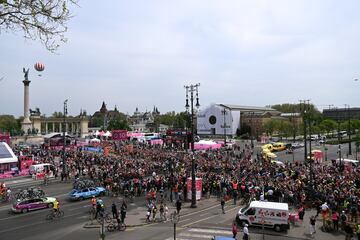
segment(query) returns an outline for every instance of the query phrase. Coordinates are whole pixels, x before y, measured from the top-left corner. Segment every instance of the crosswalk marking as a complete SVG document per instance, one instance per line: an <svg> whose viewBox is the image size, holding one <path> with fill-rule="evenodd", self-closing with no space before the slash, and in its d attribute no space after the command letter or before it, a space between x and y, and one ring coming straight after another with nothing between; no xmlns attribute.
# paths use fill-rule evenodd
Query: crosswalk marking
<svg viewBox="0 0 360 240"><path fill-rule="evenodd" d="M227 234L231 235L232 233L232 231L221 230L205 229L196 228L192 228L187 231L192 232L207 233L222 234Z"/></svg>
<svg viewBox="0 0 360 240"><path fill-rule="evenodd" d="M211 239L211 238L215 236L213 235L199 234L189 233L180 233L182 234L179 234L179 236L184 237L201 238L204 239Z"/></svg>
<svg viewBox="0 0 360 240"><path fill-rule="evenodd" d="M176 239L179 240L195 240L202 239L207 240L211 239L216 235L227 235L232 236L232 231L228 230L211 229L195 228L188 228L187 230L178 234L177 235ZM170 238L164 239L167 240L173 240L173 237L168 237Z"/></svg>

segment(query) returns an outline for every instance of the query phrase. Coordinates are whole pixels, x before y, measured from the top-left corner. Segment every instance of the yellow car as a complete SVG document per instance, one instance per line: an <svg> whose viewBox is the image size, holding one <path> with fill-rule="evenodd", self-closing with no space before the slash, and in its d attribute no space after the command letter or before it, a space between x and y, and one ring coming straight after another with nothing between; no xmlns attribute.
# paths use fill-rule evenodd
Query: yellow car
<svg viewBox="0 0 360 240"><path fill-rule="evenodd" d="M273 146L274 151L282 151L286 149L286 147L284 143L280 142L276 143L274 143Z"/></svg>
<svg viewBox="0 0 360 240"><path fill-rule="evenodd" d="M265 150L269 150L271 153L274 149L272 144L266 144L262 146L262 149Z"/></svg>

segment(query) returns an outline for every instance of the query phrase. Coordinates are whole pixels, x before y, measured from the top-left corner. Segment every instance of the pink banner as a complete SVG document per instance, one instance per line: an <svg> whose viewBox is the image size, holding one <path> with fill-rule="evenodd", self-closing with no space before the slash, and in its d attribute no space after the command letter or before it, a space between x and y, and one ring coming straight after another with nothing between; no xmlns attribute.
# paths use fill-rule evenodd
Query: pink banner
<svg viewBox="0 0 360 240"><path fill-rule="evenodd" d="M121 141L126 140L127 140L128 136L127 135L127 130L113 130L112 133L112 139L115 140Z"/></svg>
<svg viewBox="0 0 360 240"><path fill-rule="evenodd" d="M163 144L163 140L161 139L157 139L153 140L150 140L150 144L153 145L162 145Z"/></svg>

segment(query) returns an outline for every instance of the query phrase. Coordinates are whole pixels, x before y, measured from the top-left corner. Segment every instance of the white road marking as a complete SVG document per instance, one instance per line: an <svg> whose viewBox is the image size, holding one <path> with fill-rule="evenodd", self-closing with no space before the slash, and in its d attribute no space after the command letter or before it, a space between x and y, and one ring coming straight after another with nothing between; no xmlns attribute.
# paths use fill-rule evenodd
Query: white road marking
<svg viewBox="0 0 360 240"><path fill-rule="evenodd" d="M179 236L181 236L181 237L183 236L185 237L198 238L211 239L215 236L213 235L200 234L184 233L180 233Z"/></svg>
<svg viewBox="0 0 360 240"><path fill-rule="evenodd" d="M207 229L195 228L191 228L187 230L190 232L207 233L221 234L230 235L232 234L232 231L220 230Z"/></svg>
<svg viewBox="0 0 360 240"><path fill-rule="evenodd" d="M191 220L191 218L186 218L188 219L183 219L178 222L178 223L185 222Z"/></svg>

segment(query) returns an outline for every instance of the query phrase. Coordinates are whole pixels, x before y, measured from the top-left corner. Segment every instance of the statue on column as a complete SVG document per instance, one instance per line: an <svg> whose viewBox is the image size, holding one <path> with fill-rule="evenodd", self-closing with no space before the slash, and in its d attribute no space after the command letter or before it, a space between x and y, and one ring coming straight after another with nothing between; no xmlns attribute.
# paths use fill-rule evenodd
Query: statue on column
<svg viewBox="0 0 360 240"><path fill-rule="evenodd" d="M26 71L24 67L23 69L25 81L29 81L28 79L29 67Z"/></svg>

